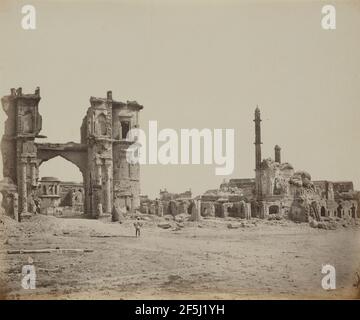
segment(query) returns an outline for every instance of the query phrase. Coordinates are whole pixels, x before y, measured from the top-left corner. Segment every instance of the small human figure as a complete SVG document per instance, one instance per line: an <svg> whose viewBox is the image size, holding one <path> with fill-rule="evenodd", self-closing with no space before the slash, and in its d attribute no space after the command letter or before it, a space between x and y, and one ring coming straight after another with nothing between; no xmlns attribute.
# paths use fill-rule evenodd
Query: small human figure
<svg viewBox="0 0 360 320"><path fill-rule="evenodd" d="M36 214L37 213L36 210L36 201L34 197L31 197L30 202L30 206L32 214Z"/></svg>
<svg viewBox="0 0 360 320"><path fill-rule="evenodd" d="M140 237L140 229L142 226L142 222L141 224L140 219L141 218L137 217L137 221L134 224L135 229L136 237Z"/></svg>
<svg viewBox="0 0 360 320"><path fill-rule="evenodd" d="M34 199L35 209L35 214L40 214L41 212L40 199Z"/></svg>

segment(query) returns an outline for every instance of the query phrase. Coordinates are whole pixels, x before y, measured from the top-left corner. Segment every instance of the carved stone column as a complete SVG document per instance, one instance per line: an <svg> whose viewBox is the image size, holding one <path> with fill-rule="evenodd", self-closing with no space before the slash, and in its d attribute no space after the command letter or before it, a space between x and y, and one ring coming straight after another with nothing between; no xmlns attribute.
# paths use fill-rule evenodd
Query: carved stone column
<svg viewBox="0 0 360 320"><path fill-rule="evenodd" d="M96 173L97 171L96 177L96 181L97 185L102 185L102 168L101 164L97 164L96 167Z"/></svg>
<svg viewBox="0 0 360 320"><path fill-rule="evenodd" d="M30 165L31 171L31 184L34 188L35 187L37 186L37 182L36 161L31 161Z"/></svg>
<svg viewBox="0 0 360 320"><path fill-rule="evenodd" d="M13 207L14 219L19 222L20 221L19 216L18 199L18 195L19 194L15 193L13 195L13 204L12 202Z"/></svg>
<svg viewBox="0 0 360 320"><path fill-rule="evenodd" d="M112 172L112 162L110 161L106 161L105 164L106 172L105 191L106 194L105 199L105 212L111 214L112 205L111 204L111 198L112 200L111 191Z"/></svg>
<svg viewBox="0 0 360 320"><path fill-rule="evenodd" d="M201 200L196 200L198 201L194 201L192 205L192 208L190 220L193 221L200 221L201 219Z"/></svg>
<svg viewBox="0 0 360 320"><path fill-rule="evenodd" d="M102 185L102 163L101 159L97 158L95 162L96 168L96 184L98 185Z"/></svg>
<svg viewBox="0 0 360 320"><path fill-rule="evenodd" d="M198 199L196 204L197 210L197 216L200 221L201 218L201 201L202 200Z"/></svg>
<svg viewBox="0 0 360 320"><path fill-rule="evenodd" d="M27 203L27 160L26 158L22 158L20 161L20 181L19 186L20 192L21 210L21 214L26 214L28 210Z"/></svg>

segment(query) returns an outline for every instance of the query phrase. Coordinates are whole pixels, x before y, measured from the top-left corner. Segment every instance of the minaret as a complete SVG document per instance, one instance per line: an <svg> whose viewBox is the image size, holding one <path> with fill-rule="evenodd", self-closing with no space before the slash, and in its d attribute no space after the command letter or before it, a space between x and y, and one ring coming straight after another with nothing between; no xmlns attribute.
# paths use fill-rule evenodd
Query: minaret
<svg viewBox="0 0 360 320"><path fill-rule="evenodd" d="M277 145L276 144L274 148L275 152L275 162L280 163L281 163L281 148Z"/></svg>
<svg viewBox="0 0 360 320"><path fill-rule="evenodd" d="M256 178L255 176L256 196L259 201L260 200L262 196L261 179L261 144L262 144L261 139L261 125L260 110L257 105L257 107L255 110L255 120L254 118L255 126L255 164Z"/></svg>
<svg viewBox="0 0 360 320"><path fill-rule="evenodd" d="M261 121L262 121L260 117L260 109L257 107L255 110L255 120L254 118L255 126L255 167L256 169L260 169L261 163L261 143L262 145L261 138Z"/></svg>

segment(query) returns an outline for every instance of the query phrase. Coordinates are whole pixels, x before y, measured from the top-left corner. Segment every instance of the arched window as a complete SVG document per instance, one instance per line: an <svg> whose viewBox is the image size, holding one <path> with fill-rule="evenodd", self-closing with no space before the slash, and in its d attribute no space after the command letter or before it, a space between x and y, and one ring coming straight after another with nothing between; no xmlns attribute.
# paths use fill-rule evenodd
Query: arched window
<svg viewBox="0 0 360 320"><path fill-rule="evenodd" d="M342 216L342 207L340 204L337 209L337 215L340 219Z"/></svg>
<svg viewBox="0 0 360 320"><path fill-rule="evenodd" d="M321 216L325 217L326 215L326 210L322 205L321 209L321 213L320 211Z"/></svg>
<svg viewBox="0 0 360 320"><path fill-rule="evenodd" d="M269 207L269 214L278 214L279 212L279 207L277 205L273 205Z"/></svg>
<svg viewBox="0 0 360 320"><path fill-rule="evenodd" d="M23 132L26 133L32 133L33 131L33 117L31 111L26 111L22 118L22 122Z"/></svg>
<svg viewBox="0 0 360 320"><path fill-rule="evenodd" d="M98 115L96 119L96 134L99 135L106 135L107 133L106 116L102 113Z"/></svg>
<svg viewBox="0 0 360 320"><path fill-rule="evenodd" d="M281 193L281 188L280 181L276 178L275 177L273 189L273 194L276 195L280 195Z"/></svg>
<svg viewBox="0 0 360 320"><path fill-rule="evenodd" d="M352 205L351 209L352 215L351 213L352 218L356 218L356 210L354 205Z"/></svg>
<svg viewBox="0 0 360 320"><path fill-rule="evenodd" d="M130 121L121 121L121 127L122 139L126 139L128 133L130 129Z"/></svg>

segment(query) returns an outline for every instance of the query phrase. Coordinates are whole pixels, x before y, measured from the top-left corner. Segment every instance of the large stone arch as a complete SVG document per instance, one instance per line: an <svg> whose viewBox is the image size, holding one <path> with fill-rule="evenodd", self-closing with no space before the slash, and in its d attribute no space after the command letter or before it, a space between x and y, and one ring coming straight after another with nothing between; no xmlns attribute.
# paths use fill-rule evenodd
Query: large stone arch
<svg viewBox="0 0 360 320"><path fill-rule="evenodd" d="M84 176L87 170L87 163L88 159L87 150L87 145L84 145L76 143L70 142L71 143L59 144L46 143L42 144L36 144L37 150L37 157L39 166L44 162L59 156L72 163L77 166Z"/></svg>
<svg viewBox="0 0 360 320"><path fill-rule="evenodd" d="M57 157L60 157L68 161L76 166L82 174L82 178L84 190L83 206L85 211L89 208L89 204L91 200L89 198L91 195L89 191L90 187L89 185L90 181L87 177L88 167L88 145L70 142L64 144L44 143L40 143L36 144L37 154L37 169L39 174L41 164Z"/></svg>

